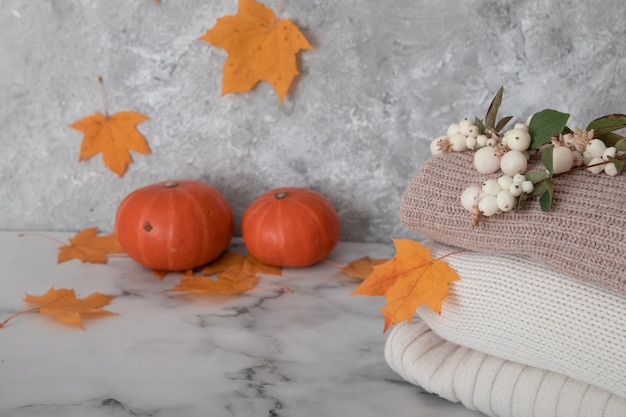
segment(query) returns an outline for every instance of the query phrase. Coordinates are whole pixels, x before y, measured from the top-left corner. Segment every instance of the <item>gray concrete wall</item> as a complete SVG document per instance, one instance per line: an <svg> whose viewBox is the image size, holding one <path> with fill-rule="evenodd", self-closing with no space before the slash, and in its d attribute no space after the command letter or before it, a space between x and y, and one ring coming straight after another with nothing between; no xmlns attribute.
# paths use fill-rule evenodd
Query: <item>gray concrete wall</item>
<svg viewBox="0 0 626 417"><path fill-rule="evenodd" d="M75 230L92 225L111 231L117 203L134 188L165 179L190 178L207 181L226 194L238 220L246 207L259 193L276 186L310 187L327 195L336 206L342 220L344 240L388 242L391 237L409 236L398 220L399 199L413 172L428 155L428 142L460 118L483 116L492 96L502 84L506 87L503 112L522 118L533 112L548 107L572 113L572 124L581 126L596 116L626 111L626 4L621 0L594 2L558 0L487 0L455 1L388 0L286 0L282 17L293 19L317 50L299 54L300 75L281 107L271 87L263 82L252 93L221 96L221 70L226 53L197 39L223 15L236 13L237 0L163 0L158 7L150 0L1 0L0 11L0 229L36 229ZM133 109L151 117L138 127L150 144L153 156L136 155L123 180L104 167L99 156L80 164L77 158L82 135L67 125L102 108L96 77L104 77L111 112ZM262 0L275 10L280 0Z"/></svg>

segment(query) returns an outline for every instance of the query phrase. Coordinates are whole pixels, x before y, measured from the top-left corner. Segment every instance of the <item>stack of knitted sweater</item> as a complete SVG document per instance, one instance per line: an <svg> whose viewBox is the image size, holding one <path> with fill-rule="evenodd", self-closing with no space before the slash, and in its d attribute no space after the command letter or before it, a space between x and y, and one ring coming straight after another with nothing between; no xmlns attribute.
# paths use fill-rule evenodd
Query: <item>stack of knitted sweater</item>
<svg viewBox="0 0 626 417"><path fill-rule="evenodd" d="M467 186L479 184L487 178L473 169L471 153L452 152L432 157L417 171L403 197L400 216L406 227L428 238L424 243L436 258L463 248L468 250L444 259L458 273L460 280L450 284L450 294L443 302L441 315L421 306L414 321L397 325L390 332L385 349L387 364L406 380L442 397L491 416L534 417L626 417L626 173L613 177L580 170L555 178L553 210L542 212L536 199L525 200L519 210L481 219L479 226L472 226L469 213L461 206L460 195Z"/></svg>

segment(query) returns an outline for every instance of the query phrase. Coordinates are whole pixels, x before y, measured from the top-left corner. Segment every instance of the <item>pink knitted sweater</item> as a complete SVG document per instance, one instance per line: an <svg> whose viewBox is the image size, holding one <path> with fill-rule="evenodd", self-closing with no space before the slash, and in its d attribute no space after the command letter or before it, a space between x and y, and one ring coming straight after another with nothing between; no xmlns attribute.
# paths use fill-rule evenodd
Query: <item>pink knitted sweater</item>
<svg viewBox="0 0 626 417"><path fill-rule="evenodd" d="M521 210L517 212L513 211L482 219L477 227L471 225L470 213L461 206L460 197L463 190L470 185L479 185L488 178L497 178L500 174L484 175L477 172L472 164L473 152L453 152L429 158L416 172L403 196L400 211L401 220L407 228L442 243L481 252L526 255L543 264L577 279L626 295L626 174L610 177L604 174L593 174L584 170L570 173L555 178L553 209L549 212L541 211L537 198L530 199L522 203Z"/></svg>

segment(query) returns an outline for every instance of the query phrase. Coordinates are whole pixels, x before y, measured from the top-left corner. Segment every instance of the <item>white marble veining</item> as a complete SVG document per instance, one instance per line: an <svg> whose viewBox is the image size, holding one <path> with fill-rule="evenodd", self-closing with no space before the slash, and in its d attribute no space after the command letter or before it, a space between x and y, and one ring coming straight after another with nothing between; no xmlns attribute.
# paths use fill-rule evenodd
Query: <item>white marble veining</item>
<svg viewBox="0 0 626 417"><path fill-rule="evenodd" d="M0 321L25 307L24 292L39 296L51 288L73 288L79 298L96 291L117 296L107 308L119 315L86 320L84 332L35 313L18 316L0 331L0 417L44 416L51 417L152 416L156 417L217 416L255 417L270 416L307 417L429 416L476 417L481 415L427 393L403 381L384 363L381 308L384 299L349 295L358 283L326 263L303 269L284 269L282 277L263 276L261 286L282 285L294 289L294 294L278 289L257 290L238 296L199 296L162 292L178 283L178 276L170 275L160 282L148 271L126 258L111 259L107 265L84 264L76 260L56 265L57 244L37 237L19 237L17 232L0 232ZM328 259L343 264L362 256L383 257L394 254L391 245L348 243L342 242ZM71 234L53 233L64 241ZM236 242L232 249L242 250L241 244Z"/></svg>

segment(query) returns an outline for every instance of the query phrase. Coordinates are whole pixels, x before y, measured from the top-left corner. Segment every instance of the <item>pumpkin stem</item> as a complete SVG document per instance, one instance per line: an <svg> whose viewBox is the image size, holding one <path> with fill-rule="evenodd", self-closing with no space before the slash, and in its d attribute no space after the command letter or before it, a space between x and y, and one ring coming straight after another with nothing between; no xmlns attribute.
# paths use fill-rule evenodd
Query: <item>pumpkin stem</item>
<svg viewBox="0 0 626 417"><path fill-rule="evenodd" d="M288 196L289 192L283 191L285 192L279 192L274 194L275 198L279 200L286 198Z"/></svg>
<svg viewBox="0 0 626 417"><path fill-rule="evenodd" d="M175 188L179 186L179 183L176 181L168 181L163 184L164 189L165 188Z"/></svg>

